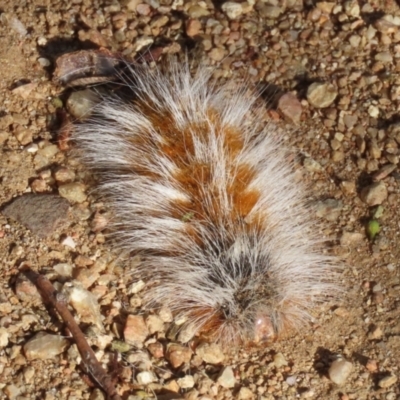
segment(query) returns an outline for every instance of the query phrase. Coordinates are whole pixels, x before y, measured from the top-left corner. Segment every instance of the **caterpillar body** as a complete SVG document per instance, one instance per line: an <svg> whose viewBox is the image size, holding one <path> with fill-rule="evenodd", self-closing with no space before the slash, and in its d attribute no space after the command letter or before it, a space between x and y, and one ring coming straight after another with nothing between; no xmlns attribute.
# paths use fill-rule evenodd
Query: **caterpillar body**
<svg viewBox="0 0 400 400"><path fill-rule="evenodd" d="M262 119L265 107L257 94L251 92L247 84L216 84L205 66L192 75L188 63L170 62L166 69L151 69L145 66L129 67L134 78L124 80L134 94L130 100L112 93L103 97L94 108L90 117L75 126L73 136L77 143L83 163L97 175L99 192L112 213L112 232L120 248L141 256L141 265L133 272L149 283L143 298L147 307L166 306L196 334L221 343L269 341L291 328L298 328L311 319L312 309L335 291L333 258L323 253L323 245L305 194L305 186L297 179L280 139L282 133L271 123Z"/></svg>

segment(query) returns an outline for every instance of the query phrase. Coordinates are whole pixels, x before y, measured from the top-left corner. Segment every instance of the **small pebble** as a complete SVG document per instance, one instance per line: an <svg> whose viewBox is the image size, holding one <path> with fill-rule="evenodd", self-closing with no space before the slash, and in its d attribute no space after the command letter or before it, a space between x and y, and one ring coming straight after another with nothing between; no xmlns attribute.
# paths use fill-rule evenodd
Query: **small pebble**
<svg viewBox="0 0 400 400"><path fill-rule="evenodd" d="M71 183L63 184L58 188L60 196L68 200L69 202L74 203L81 203L85 201L87 197L86 193L85 192L85 185L79 182L75 182Z"/></svg>
<svg viewBox="0 0 400 400"><path fill-rule="evenodd" d="M6 328L2 327L0 327L0 350L8 345L9 337L9 333Z"/></svg>
<svg viewBox="0 0 400 400"><path fill-rule="evenodd" d="M145 323L143 316L139 315L128 315L125 325L124 330L124 338L127 343L139 348L142 348L144 342L149 335L149 331Z"/></svg>
<svg viewBox="0 0 400 400"><path fill-rule="evenodd" d="M369 331L368 338L370 340L374 340L381 339L383 335L383 332L381 328L379 327L375 327L370 333Z"/></svg>
<svg viewBox="0 0 400 400"><path fill-rule="evenodd" d="M26 358L30 360L35 360L40 359L42 360L51 359L60 354L64 352L69 345L70 344L69 340L60 335L55 335L49 334L45 332L39 332L24 345L23 347Z"/></svg>
<svg viewBox="0 0 400 400"><path fill-rule="evenodd" d="M378 364L376 360L370 359L369 359L366 364L366 367L369 372L374 373L378 371Z"/></svg>
<svg viewBox="0 0 400 400"><path fill-rule="evenodd" d="M368 109L368 113L370 116L374 118L378 118L380 113L379 108L376 106L371 105Z"/></svg>
<svg viewBox="0 0 400 400"><path fill-rule="evenodd" d="M342 235L340 240L340 244L343 246L354 246L358 244L364 240L365 236L364 234L357 232L348 232L344 231Z"/></svg>
<svg viewBox="0 0 400 400"><path fill-rule="evenodd" d="M311 158L305 158L303 162L303 165L305 169L311 172L322 172L323 170L322 166L318 162Z"/></svg>
<svg viewBox="0 0 400 400"><path fill-rule="evenodd" d="M333 104L336 98L338 93L336 88L332 84L315 82L308 87L307 94L307 99L311 105L317 108L324 108L328 107Z"/></svg>
<svg viewBox="0 0 400 400"><path fill-rule="evenodd" d="M140 280L136 282L129 286L128 290L128 294L136 294L140 292L145 286L145 282L141 280ZM171 321L167 321L163 320L165 322L169 322ZM161 315L160 317L162 318Z"/></svg>
<svg viewBox="0 0 400 400"><path fill-rule="evenodd" d="M379 380L378 385L381 388L387 388L393 385L397 382L398 379L396 375L392 374L392 375L387 376Z"/></svg>
<svg viewBox="0 0 400 400"><path fill-rule="evenodd" d="M372 176L373 181L375 181L376 182L384 179L392 173L397 167L397 165L391 164L387 164L381 168L375 173Z"/></svg>
<svg viewBox="0 0 400 400"><path fill-rule="evenodd" d="M189 348L179 344L175 343L169 343L167 347L166 355L166 359L170 362L173 368L177 368L181 366L183 364L189 364L190 361L192 356L192 352Z"/></svg>
<svg viewBox="0 0 400 400"><path fill-rule="evenodd" d="M228 16L228 18L233 20L238 18L238 17L242 15L243 11L243 9L242 4L229 1L224 3L223 3L221 7L222 11Z"/></svg>
<svg viewBox="0 0 400 400"><path fill-rule="evenodd" d="M67 296L69 302L75 310L79 316L82 322L89 323L94 325L101 331L105 330L104 329L102 320L102 316L100 312L100 306L98 302L96 297L90 292L81 286L80 282L74 281L68 285L64 285L62 293Z"/></svg>
<svg viewBox="0 0 400 400"><path fill-rule="evenodd" d="M349 376L353 368L353 367L352 363L343 359L339 359L334 361L333 362L329 369L328 373L330 380L339 386L340 386L344 384Z"/></svg>
<svg viewBox="0 0 400 400"><path fill-rule="evenodd" d="M231 366L226 366L228 367L224 367L219 376L217 379L217 381L222 387L227 388L232 388L234 387L236 383L236 379L234 373L234 372Z"/></svg>
<svg viewBox="0 0 400 400"><path fill-rule="evenodd" d="M60 167L62 168L57 169L55 173L54 172L54 177L57 183L69 183L75 180L75 173L74 171L70 169L65 167Z"/></svg>
<svg viewBox="0 0 400 400"><path fill-rule="evenodd" d="M193 19L190 19L187 24L186 27L186 34L190 37L194 37L200 34L202 27L201 22L197 20Z"/></svg>
<svg viewBox="0 0 400 400"><path fill-rule="evenodd" d="M280 97L278 101L277 109L282 113L284 117L291 121L295 123L299 123L301 119L302 111L302 107L300 102L296 96L291 93L286 93Z"/></svg>
<svg viewBox="0 0 400 400"><path fill-rule="evenodd" d="M154 343L150 343L147 347L150 353L153 357L157 359L165 357L164 356L164 350L163 346L160 342L156 342Z"/></svg>
<svg viewBox="0 0 400 400"><path fill-rule="evenodd" d="M316 207L316 215L321 218L323 218L329 221L336 221L340 215L343 205L341 201L334 199L329 199L317 202Z"/></svg>
<svg viewBox="0 0 400 400"><path fill-rule="evenodd" d="M44 57L40 57L39 59L38 57L38 61L40 65L44 68L48 67L52 64L51 63L49 59Z"/></svg>
<svg viewBox="0 0 400 400"><path fill-rule="evenodd" d="M386 186L384 182L380 181L380 182L372 184L362 189L360 196L361 200L365 203L370 206L380 205L386 200L388 196L388 192Z"/></svg>
<svg viewBox="0 0 400 400"><path fill-rule="evenodd" d="M286 359L285 358L282 353L276 353L273 359L273 364L278 368L288 365L288 363Z"/></svg>
<svg viewBox="0 0 400 400"><path fill-rule="evenodd" d="M157 380L157 379L153 372L149 371L145 371L138 373L136 377L137 380L140 385L147 385L153 382L156 382Z"/></svg>
<svg viewBox="0 0 400 400"><path fill-rule="evenodd" d="M74 249L76 248L76 244L72 237L70 236L66 236L61 240L61 244L72 249Z"/></svg>
<svg viewBox="0 0 400 400"><path fill-rule="evenodd" d="M194 379L192 375L187 375L183 377L176 380L180 388L183 389L188 389L194 387L195 381L194 383Z"/></svg>
<svg viewBox="0 0 400 400"><path fill-rule="evenodd" d="M223 362L225 358L224 354L221 348L217 344L213 343L201 343L196 349L196 355L197 355L205 362L211 364L219 364Z"/></svg>
<svg viewBox="0 0 400 400"><path fill-rule="evenodd" d="M251 400L255 399L255 395L254 394L249 388L245 387L241 387L238 394L238 400Z"/></svg>
<svg viewBox="0 0 400 400"><path fill-rule="evenodd" d="M59 275L59 276L68 278L72 277L73 266L67 263L60 263L53 266L54 271Z"/></svg>
<svg viewBox="0 0 400 400"><path fill-rule="evenodd" d="M164 323L160 317L156 315L149 315L146 319L146 324L151 335L157 332L161 332L162 331L164 327Z"/></svg>

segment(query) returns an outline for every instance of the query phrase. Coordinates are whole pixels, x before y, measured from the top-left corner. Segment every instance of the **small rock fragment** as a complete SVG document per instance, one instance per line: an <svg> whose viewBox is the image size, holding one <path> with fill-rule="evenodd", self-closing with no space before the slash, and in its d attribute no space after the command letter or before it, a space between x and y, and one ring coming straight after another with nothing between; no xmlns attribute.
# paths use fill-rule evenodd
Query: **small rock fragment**
<svg viewBox="0 0 400 400"><path fill-rule="evenodd" d="M187 375L183 377L178 379L177 382L180 388L183 389L188 389L194 387L194 383L195 384L193 376L189 375Z"/></svg>
<svg viewBox="0 0 400 400"><path fill-rule="evenodd" d="M348 232L344 231L342 235L340 242L342 246L353 246L362 242L365 236L361 233L357 232Z"/></svg>
<svg viewBox="0 0 400 400"><path fill-rule="evenodd" d="M159 342L154 342L156 343L151 343L147 346L149 351L154 358L158 359L164 357L164 350L163 345Z"/></svg>
<svg viewBox="0 0 400 400"><path fill-rule="evenodd" d="M323 168L320 163L311 158L305 158L303 162L303 165L305 169L311 172L322 172L323 170Z"/></svg>
<svg viewBox="0 0 400 400"><path fill-rule="evenodd" d="M251 400L255 399L255 395L253 393L250 389L246 387L242 387L239 391L238 396L238 400Z"/></svg>
<svg viewBox="0 0 400 400"><path fill-rule="evenodd" d="M363 188L360 194L360 197L363 202L370 206L380 205L387 199L388 193L386 186L384 182L380 181L380 182L375 183Z"/></svg>
<svg viewBox="0 0 400 400"><path fill-rule="evenodd" d="M163 330L164 324L162 320L159 316L155 315L149 315L146 319L146 324L150 333L151 334L155 334L153 333L159 332Z"/></svg>
<svg viewBox="0 0 400 400"><path fill-rule="evenodd" d="M5 216L13 219L29 229L35 234L42 238L50 236L58 227L66 222L67 214L69 207L69 203L64 199L56 195L38 194L25 194L18 197L5 207L2 212Z"/></svg>
<svg viewBox="0 0 400 400"><path fill-rule="evenodd" d="M342 181L340 184L341 188L342 188L344 193L348 195L351 195L356 193L356 185L354 181Z"/></svg>
<svg viewBox="0 0 400 400"><path fill-rule="evenodd" d="M67 101L66 106L70 114L76 118L84 118L89 116L93 108L99 101L99 97L94 91L89 89L84 90L76 91L72 93L69 97Z"/></svg>
<svg viewBox="0 0 400 400"><path fill-rule="evenodd" d="M128 289L128 294L136 294L140 292L145 286L145 285L144 281L140 280L138 281L133 283ZM171 321L166 321L162 320L165 322L169 322Z"/></svg>
<svg viewBox="0 0 400 400"><path fill-rule="evenodd" d="M69 183L59 186L59 194L70 202L73 203L81 203L85 201L87 197L86 193L85 192L85 187L82 183L76 182L72 182L74 183Z"/></svg>
<svg viewBox="0 0 400 400"><path fill-rule="evenodd" d="M178 336L178 341L182 343L188 343L194 336L196 332L196 328L195 324L185 324L180 330Z"/></svg>
<svg viewBox="0 0 400 400"><path fill-rule="evenodd" d="M2 327L0 327L0 350L8 345L9 337L9 333L6 328Z"/></svg>
<svg viewBox="0 0 400 400"><path fill-rule="evenodd" d="M24 302L31 303L31 302L35 304L41 301L41 296L37 288L34 283L29 280L23 273L19 273L17 277L15 285L15 291L18 298Z"/></svg>
<svg viewBox="0 0 400 400"><path fill-rule="evenodd" d="M340 215L343 205L341 201L334 199L328 199L326 200L317 202L316 207L316 215L321 218L323 218L329 221L336 221Z"/></svg>
<svg viewBox="0 0 400 400"><path fill-rule="evenodd" d="M379 112L380 114L379 108L376 106L373 105L369 106L368 110L368 114L372 117L374 118L378 118L379 116Z"/></svg>
<svg viewBox="0 0 400 400"><path fill-rule="evenodd" d="M379 380L378 385L381 388L387 388L393 385L397 382L398 379L396 375L392 374L392 375L387 376Z"/></svg>
<svg viewBox="0 0 400 400"><path fill-rule="evenodd" d="M278 368L288 365L288 363L286 359L285 358L282 353L276 353L273 359L273 364Z"/></svg>
<svg viewBox="0 0 400 400"><path fill-rule="evenodd" d="M100 311L100 307L96 298L92 293L82 287L79 282L73 282L63 286L63 292L68 298L69 302L76 311L80 318L82 322L90 323L98 327L100 331L104 330L102 321L102 317Z"/></svg>
<svg viewBox="0 0 400 400"><path fill-rule="evenodd" d="M350 374L353 368L353 367L352 363L343 359L338 359L333 362L330 367L328 373L330 380L339 386L343 385L346 381Z"/></svg>
<svg viewBox="0 0 400 400"><path fill-rule="evenodd" d="M219 364L223 362L225 358L224 353L223 353L221 348L216 344L205 343L201 343L196 349L196 355L197 355L205 362L211 364Z"/></svg>
<svg viewBox="0 0 400 400"><path fill-rule="evenodd" d="M372 359L368 359L367 363L366 364L366 368L369 372L373 373L378 371L378 364L376 360Z"/></svg>
<svg viewBox="0 0 400 400"><path fill-rule="evenodd" d="M2 391L8 397L6 398L10 400L14 400L18 399L21 392L21 388L13 384L7 384Z"/></svg>
<svg viewBox="0 0 400 400"><path fill-rule="evenodd" d="M103 393L100 389L96 388L95 388L90 395L89 400L105 400L105 397Z"/></svg>
<svg viewBox="0 0 400 400"><path fill-rule="evenodd" d="M235 19L242 15L243 11L243 9L242 4L229 1L224 3L223 3L221 7L222 11L231 19Z"/></svg>
<svg viewBox="0 0 400 400"><path fill-rule="evenodd" d="M49 334L45 332L39 332L32 338L23 346L26 358L30 360L34 360L39 359L44 360L53 358L58 355L64 352L69 345L69 341L65 338L61 336Z"/></svg>
<svg viewBox="0 0 400 400"><path fill-rule="evenodd" d="M70 169L65 167L60 167L62 168L57 169L55 173L54 172L54 177L57 182L62 184L67 183L74 181L75 177L75 173L74 171Z"/></svg>
<svg viewBox="0 0 400 400"><path fill-rule="evenodd" d="M170 343L167 347L166 355L166 359L170 362L173 367L173 368L177 368L181 366L183 364L187 364L189 363L192 356L192 352L189 348L176 343Z"/></svg>
<svg viewBox="0 0 400 400"><path fill-rule="evenodd" d="M338 93L336 87L329 83L323 83L315 82L308 87L307 94L307 99L311 105L317 108L324 108L328 107L333 103L336 98Z"/></svg>
<svg viewBox="0 0 400 400"><path fill-rule="evenodd" d="M200 21L195 19L190 19L187 24L186 27L186 34L190 37L194 37L198 35L201 32L202 26Z"/></svg>
<svg viewBox="0 0 400 400"><path fill-rule="evenodd" d="M385 165L381 168L375 173L373 174L372 179L376 182L384 179L394 171L397 167L397 165L392 164L389 164Z"/></svg>
<svg viewBox="0 0 400 400"><path fill-rule="evenodd" d="M302 107L300 102L296 96L291 93L286 93L279 98L277 108L282 113L284 117L295 123L299 123L301 118L302 111Z"/></svg>
<svg viewBox="0 0 400 400"><path fill-rule="evenodd" d="M217 61L223 61L221 60L225 57L225 53L223 48L219 48L215 47L209 52L209 56L212 60Z"/></svg>
<svg viewBox="0 0 400 400"><path fill-rule="evenodd" d="M34 82L30 82L32 83L29 83L18 86L12 90L13 93L18 95L25 99L25 100L29 98L32 91L37 88L38 84L39 83Z"/></svg>
<svg viewBox="0 0 400 400"><path fill-rule="evenodd" d="M228 366L224 368L223 369L217 379L217 381L222 387L227 388L232 388L236 385L236 381L233 370L231 366Z"/></svg>
<svg viewBox="0 0 400 400"><path fill-rule="evenodd" d="M153 382L156 382L157 380L157 379L153 372L149 371L145 371L138 373L136 377L137 380L140 385L147 385Z"/></svg>
<svg viewBox="0 0 400 400"><path fill-rule="evenodd" d="M369 331L368 338L370 340L376 340L382 338L383 334L383 332L381 328L379 327L374 327L374 328L370 333Z"/></svg>
<svg viewBox="0 0 400 400"><path fill-rule="evenodd" d="M139 348L143 348L143 343L149 335L149 332L144 320L143 316L139 315L128 315L125 325L124 330L124 338L127 343Z"/></svg>
<svg viewBox="0 0 400 400"><path fill-rule="evenodd" d="M72 249L74 249L76 248L76 244L72 237L70 236L66 236L61 240L61 244Z"/></svg>

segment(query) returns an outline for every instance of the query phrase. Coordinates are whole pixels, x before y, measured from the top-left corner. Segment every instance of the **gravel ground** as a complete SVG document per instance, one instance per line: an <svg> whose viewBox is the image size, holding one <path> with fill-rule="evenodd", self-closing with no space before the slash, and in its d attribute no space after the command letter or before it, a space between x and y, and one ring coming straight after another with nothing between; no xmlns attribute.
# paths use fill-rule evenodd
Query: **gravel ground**
<svg viewBox="0 0 400 400"><path fill-rule="evenodd" d="M0 1L0 99L0 239L0 399L105 399L104 395L88 383L79 367L80 357L60 322L46 311L33 285L18 271L24 264L42 273L69 296L75 314L101 362L111 371L115 350L121 355L118 388L124 399L164 398L209 399L400 399L400 310L399 181L400 125L397 120L400 96L400 9L395 1L302 2L297 0L250 0L246 2L163 0L102 1L98 0L20 0L16 2ZM56 59L62 53L88 48L105 47L128 58L151 45L169 54L196 47L199 61L214 65L217 79L247 79L283 97L270 107L270 117L287 129L286 142L299 161L299 169L309 184L318 215L325 221L323 234L331 239L331 251L345 260L342 300L315 311L315 325L267 347L237 349L225 354L216 346L203 344L194 349L180 343L175 324L167 309L143 313L140 308L143 283L134 281L125 271L137 263L110 252L110 244L102 230L106 221L106 211L91 193L88 174L68 153L57 146L55 139L60 123L60 109L65 102L62 87L51 81ZM26 193L62 195L45 200L26 194L15 204L12 199Z"/></svg>

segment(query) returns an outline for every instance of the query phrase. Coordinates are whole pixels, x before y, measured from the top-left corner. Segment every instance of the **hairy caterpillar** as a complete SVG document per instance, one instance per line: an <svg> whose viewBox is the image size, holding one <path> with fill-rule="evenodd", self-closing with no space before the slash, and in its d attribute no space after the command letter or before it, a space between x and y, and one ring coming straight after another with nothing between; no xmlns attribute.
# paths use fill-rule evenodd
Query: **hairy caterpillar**
<svg viewBox="0 0 400 400"><path fill-rule="evenodd" d="M191 74L188 63L169 62L167 68L151 70L147 65L128 67L133 78L125 80L125 84L132 92L132 99L109 93L95 106L90 117L75 126L73 136L77 143L83 163L99 177L98 190L113 214L112 231L120 248L142 256L141 265L133 272L149 283L144 298L146 306L166 305L197 334L223 343L271 340L288 329L297 328L310 320L313 307L335 291L335 259L323 253L321 240L305 196L305 188L296 178L279 139L281 132L271 123L266 123L262 117L265 107L256 94L251 92L246 84L216 84L205 67L200 67L196 74Z"/></svg>

